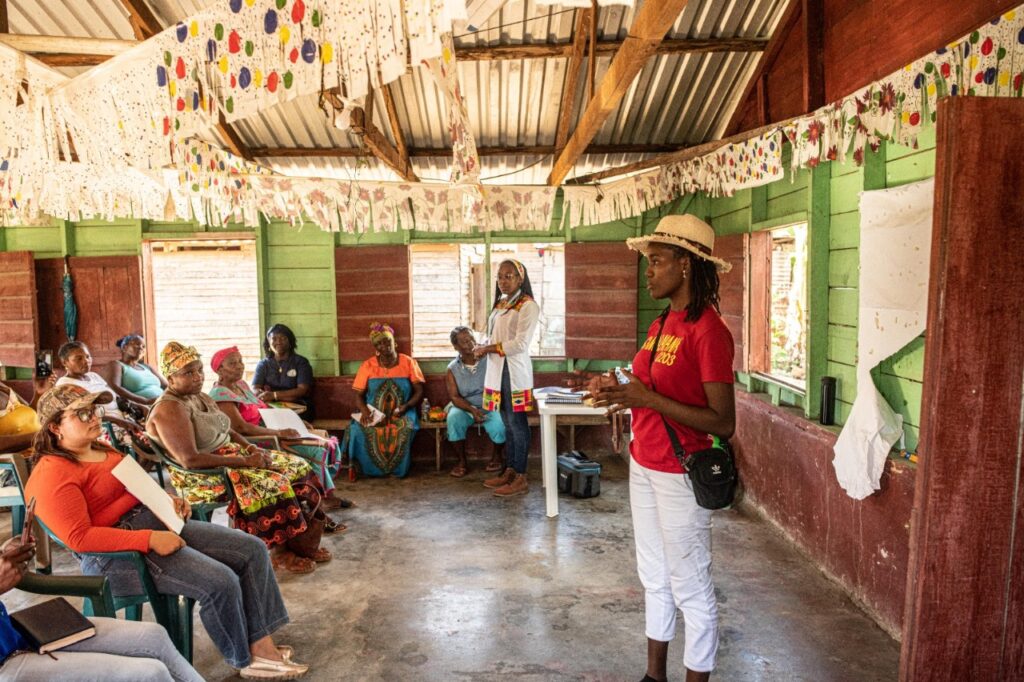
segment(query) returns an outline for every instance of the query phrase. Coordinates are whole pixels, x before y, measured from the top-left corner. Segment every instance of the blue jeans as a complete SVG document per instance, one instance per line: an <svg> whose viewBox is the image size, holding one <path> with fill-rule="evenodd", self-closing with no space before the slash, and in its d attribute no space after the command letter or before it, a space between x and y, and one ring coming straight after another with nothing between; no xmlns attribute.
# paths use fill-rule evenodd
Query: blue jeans
<svg viewBox="0 0 1024 682"><path fill-rule="evenodd" d="M0 666L0 681L7 680L31 681L58 680L73 682L201 682L202 678L175 649L166 631L156 623L126 621L108 618L91 618L97 633L92 637L54 652L54 658L30 652L13 655Z"/></svg>
<svg viewBox="0 0 1024 682"><path fill-rule="evenodd" d="M183 595L199 602L201 620L213 642L228 663L238 669L251 664L250 644L269 635L288 622L288 616L273 570L268 550L261 539L243 532L206 522L188 521L180 534L188 545L167 557L151 552L144 555L148 568L158 590L162 594ZM133 565L127 561L97 556L83 556L80 560L85 575L106 575L115 595L142 594L142 587ZM131 530L151 529L162 530L167 529L148 509L139 505L119 519L118 527Z"/></svg>
<svg viewBox="0 0 1024 682"><path fill-rule="evenodd" d="M515 412L513 408L508 363L503 366L501 390L500 414L506 430L506 447L505 451L506 467L511 467L519 474L526 473L528 455L532 439L530 428L528 422L528 412Z"/></svg>
<svg viewBox="0 0 1024 682"><path fill-rule="evenodd" d="M468 429L476 423L473 414L452 405L448 411L446 419L447 434L450 442L457 442L465 440ZM492 442L496 444L503 444L506 440L506 431L501 415L496 412L486 412L482 425Z"/></svg>

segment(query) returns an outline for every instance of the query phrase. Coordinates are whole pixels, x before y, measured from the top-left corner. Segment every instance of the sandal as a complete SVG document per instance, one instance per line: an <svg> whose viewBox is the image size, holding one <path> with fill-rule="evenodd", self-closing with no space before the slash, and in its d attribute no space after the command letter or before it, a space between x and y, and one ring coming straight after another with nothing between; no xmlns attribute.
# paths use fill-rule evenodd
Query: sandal
<svg viewBox="0 0 1024 682"><path fill-rule="evenodd" d="M311 573L315 570L316 564L314 560L301 557L292 552L286 550L276 553L273 557L272 562L274 569L281 568L287 571L296 574L306 574Z"/></svg>
<svg viewBox="0 0 1024 682"><path fill-rule="evenodd" d="M334 521L328 517L324 522L324 534L334 534L341 533L347 530L347 526L345 524Z"/></svg>
<svg viewBox="0 0 1024 682"><path fill-rule="evenodd" d="M494 461L490 461L485 468L485 472L495 472L502 471L504 467L503 463Z"/></svg>
<svg viewBox="0 0 1024 682"><path fill-rule="evenodd" d="M461 465L457 465L451 470L449 475L456 478L460 478L464 477L467 473L467 468Z"/></svg>
<svg viewBox="0 0 1024 682"><path fill-rule="evenodd" d="M332 560L333 557L331 552L325 548L321 547L316 550L316 551L311 558L314 562L319 563L326 563Z"/></svg>

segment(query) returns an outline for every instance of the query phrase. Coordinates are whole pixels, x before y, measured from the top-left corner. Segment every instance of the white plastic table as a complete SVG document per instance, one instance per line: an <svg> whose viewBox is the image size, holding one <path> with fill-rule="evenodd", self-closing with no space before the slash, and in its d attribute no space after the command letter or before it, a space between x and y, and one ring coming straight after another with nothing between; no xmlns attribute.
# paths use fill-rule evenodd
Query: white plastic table
<svg viewBox="0 0 1024 682"><path fill-rule="evenodd" d="M604 416L608 409L604 407L592 407L584 405L549 403L542 397L538 395L537 399L541 433L543 485L545 489L546 513L548 517L558 516L557 454L557 417L561 415L568 416Z"/></svg>

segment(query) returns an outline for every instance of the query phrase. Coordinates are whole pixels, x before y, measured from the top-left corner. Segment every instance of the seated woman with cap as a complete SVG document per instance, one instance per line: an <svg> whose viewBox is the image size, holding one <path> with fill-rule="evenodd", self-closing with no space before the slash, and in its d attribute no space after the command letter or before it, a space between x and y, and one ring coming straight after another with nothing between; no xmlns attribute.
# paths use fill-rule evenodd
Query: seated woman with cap
<svg viewBox="0 0 1024 682"><path fill-rule="evenodd" d="M244 380L245 364L237 345L217 351L212 357L210 365L219 378L208 393L223 413L230 419L232 429L246 437L274 436L286 441L294 441L287 444L288 449L308 461L325 488L324 505L326 509L346 508L353 505L350 501L335 496L332 469L336 472L341 456L336 438L325 439L321 445L301 444L300 434L293 429L272 429L263 426L260 410L270 407L259 398Z"/></svg>
<svg viewBox="0 0 1024 682"><path fill-rule="evenodd" d="M101 432L102 405L113 399L109 392L91 393L76 385L62 385L49 391L39 400L40 429L34 443L36 464L26 486L26 497L37 499L37 516L74 552L90 555L79 558L84 574L106 576L115 595L140 594L141 588L135 568L125 560L99 556L90 553L133 551L142 553L159 592L193 598L201 604L200 617L215 646L229 664L239 669L242 678L293 679L307 672L308 666L291 660L291 647L277 647L271 634L289 621L265 544L250 535L218 525L189 520L191 509L186 500L172 498L176 512L186 521L179 535L169 529L111 473L125 457L97 439Z"/></svg>
<svg viewBox="0 0 1024 682"><path fill-rule="evenodd" d="M234 526L260 538L274 550L274 563L294 573L309 573L315 569L315 562L329 562L332 553L319 546L321 533L344 529L325 516L320 504L324 493L322 485L305 460L297 456L253 446L231 427L229 419L209 396L202 393L204 374L198 350L172 341L160 353L160 371L168 380L168 389L154 405L147 421L148 435L182 468L171 468L172 483L190 503L210 503L228 500L227 512ZM232 492L228 493L222 476L188 471L188 469L228 468Z"/></svg>

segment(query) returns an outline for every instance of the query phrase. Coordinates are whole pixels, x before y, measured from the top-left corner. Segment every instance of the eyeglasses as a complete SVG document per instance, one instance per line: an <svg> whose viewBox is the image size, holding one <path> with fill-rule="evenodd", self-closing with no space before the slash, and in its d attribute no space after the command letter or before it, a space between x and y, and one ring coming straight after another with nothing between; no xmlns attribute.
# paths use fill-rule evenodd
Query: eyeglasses
<svg viewBox="0 0 1024 682"><path fill-rule="evenodd" d="M90 407L82 408L71 413L84 423L89 423L94 418L102 418L105 413L105 409L103 406L95 405Z"/></svg>

